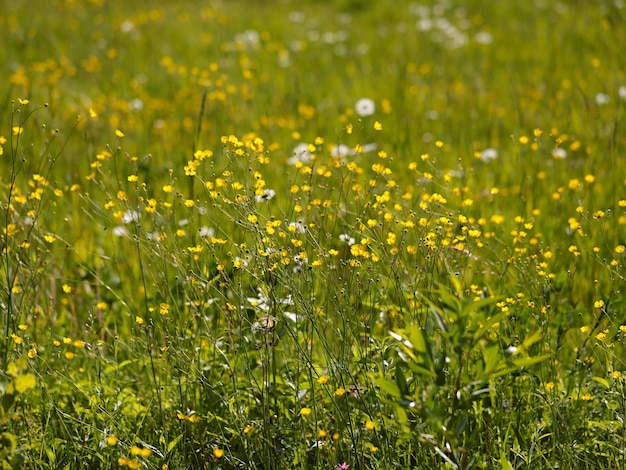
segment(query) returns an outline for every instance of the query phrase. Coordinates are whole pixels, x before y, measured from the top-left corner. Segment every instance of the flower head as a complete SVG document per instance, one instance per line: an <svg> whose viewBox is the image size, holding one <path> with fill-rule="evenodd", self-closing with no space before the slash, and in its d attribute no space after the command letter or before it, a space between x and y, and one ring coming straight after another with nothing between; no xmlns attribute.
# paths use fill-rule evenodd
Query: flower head
<svg viewBox="0 0 626 470"><path fill-rule="evenodd" d="M357 101L355 105L355 110L358 115L363 117L365 116L369 116L375 113L375 105L374 101L368 98L362 98Z"/></svg>

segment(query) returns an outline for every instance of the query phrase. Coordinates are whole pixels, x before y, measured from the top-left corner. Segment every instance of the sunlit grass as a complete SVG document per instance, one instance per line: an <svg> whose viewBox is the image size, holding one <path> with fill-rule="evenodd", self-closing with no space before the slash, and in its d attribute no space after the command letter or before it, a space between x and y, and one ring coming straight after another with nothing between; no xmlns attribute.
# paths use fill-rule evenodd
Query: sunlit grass
<svg viewBox="0 0 626 470"><path fill-rule="evenodd" d="M626 84L619 47L624 43L624 7L620 4L478 2L470 8L460 2L345 2L144 2L140 4L58 1L39 14L31 2L5 5L0 21L5 79L1 85L0 149L2 216L0 279L2 389L0 458L6 468L555 468L623 468L626 433L624 282L626 204L623 124Z"/></svg>

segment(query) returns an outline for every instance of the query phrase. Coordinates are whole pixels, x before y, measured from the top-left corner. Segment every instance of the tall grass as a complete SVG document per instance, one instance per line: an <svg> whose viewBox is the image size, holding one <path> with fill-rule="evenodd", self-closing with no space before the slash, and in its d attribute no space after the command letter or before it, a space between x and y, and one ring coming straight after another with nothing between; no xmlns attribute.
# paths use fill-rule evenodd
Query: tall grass
<svg viewBox="0 0 626 470"><path fill-rule="evenodd" d="M626 209L623 123L626 83L620 51L626 14L620 2L529 2L512 7L505 2L359 2L144 2L135 5L96 1L19 2L4 5L0 19L5 80L1 83L0 148L2 215L0 279L2 391L0 453L3 468L624 468L625 435L624 268Z"/></svg>

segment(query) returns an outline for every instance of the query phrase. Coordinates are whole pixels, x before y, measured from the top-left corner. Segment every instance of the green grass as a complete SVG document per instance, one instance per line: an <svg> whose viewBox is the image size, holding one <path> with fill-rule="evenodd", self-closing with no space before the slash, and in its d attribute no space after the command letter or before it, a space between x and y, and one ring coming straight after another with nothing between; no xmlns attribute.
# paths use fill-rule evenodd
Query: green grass
<svg viewBox="0 0 626 470"><path fill-rule="evenodd" d="M0 459L3 468L256 468L490 468L626 468L626 308L624 254L626 242L625 75L626 11L620 2L466 2L267 1L109 2L4 2L1 12L0 154L0 328ZM362 97L374 103L373 114L359 115Z"/></svg>

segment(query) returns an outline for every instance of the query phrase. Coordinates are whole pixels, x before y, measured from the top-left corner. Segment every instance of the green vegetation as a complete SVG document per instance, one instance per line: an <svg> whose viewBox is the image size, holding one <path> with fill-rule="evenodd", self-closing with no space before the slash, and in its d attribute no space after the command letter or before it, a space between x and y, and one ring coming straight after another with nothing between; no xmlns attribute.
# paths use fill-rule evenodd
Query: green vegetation
<svg viewBox="0 0 626 470"><path fill-rule="evenodd" d="M626 468L626 296L625 292L626 198L626 67L622 50L626 40L626 8L621 1L504 2L412 1L228 1L130 2L57 0L3 3L0 18L2 79L0 86L0 459L2 468L303 469L430 468L573 469Z"/></svg>

